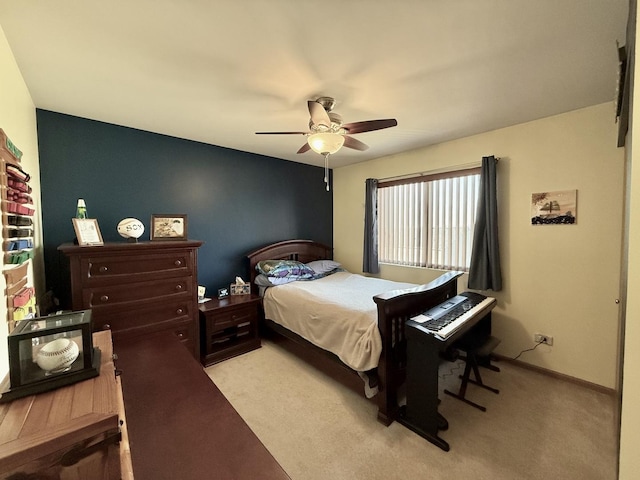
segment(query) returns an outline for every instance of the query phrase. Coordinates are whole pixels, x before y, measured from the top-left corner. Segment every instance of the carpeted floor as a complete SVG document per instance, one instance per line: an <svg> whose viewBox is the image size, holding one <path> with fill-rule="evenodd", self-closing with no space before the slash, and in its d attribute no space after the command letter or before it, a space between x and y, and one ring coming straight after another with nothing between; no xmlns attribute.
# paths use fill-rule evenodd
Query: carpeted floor
<svg viewBox="0 0 640 480"><path fill-rule="evenodd" d="M361 381L357 376L325 358L303 354L299 347L289 342L264 340L262 348L208 367L207 373L293 480L365 480L471 478L479 480L551 479L614 480L616 476L615 400L612 396L521 368L507 362L499 362L500 373L482 369L484 383L501 390L498 395L470 384L467 397L487 407L484 413L447 395L441 395L440 412L449 420L449 430L439 433L451 446L450 452L444 452L397 422L386 427L376 421L377 405L364 397ZM440 370L440 387L457 390L462 363L443 363Z"/></svg>

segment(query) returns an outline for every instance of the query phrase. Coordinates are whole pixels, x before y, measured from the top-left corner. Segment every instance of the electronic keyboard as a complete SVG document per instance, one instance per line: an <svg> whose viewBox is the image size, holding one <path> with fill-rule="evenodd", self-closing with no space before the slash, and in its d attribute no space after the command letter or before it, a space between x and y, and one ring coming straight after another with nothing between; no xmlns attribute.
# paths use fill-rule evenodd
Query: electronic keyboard
<svg viewBox="0 0 640 480"><path fill-rule="evenodd" d="M484 316L493 309L496 303L496 299L472 292L463 292L428 310L410 319L423 326L422 327L441 340L446 340L463 326L467 322L478 316Z"/></svg>

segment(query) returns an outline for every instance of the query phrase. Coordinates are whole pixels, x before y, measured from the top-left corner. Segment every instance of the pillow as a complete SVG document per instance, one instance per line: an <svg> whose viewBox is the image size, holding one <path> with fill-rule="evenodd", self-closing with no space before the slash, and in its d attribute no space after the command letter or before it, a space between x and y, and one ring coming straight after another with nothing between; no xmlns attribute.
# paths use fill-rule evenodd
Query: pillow
<svg viewBox="0 0 640 480"><path fill-rule="evenodd" d="M306 266L310 267L316 274L320 274L327 273L341 266L341 264L332 260L316 260L318 261L313 261L306 264Z"/></svg>
<svg viewBox="0 0 640 480"><path fill-rule="evenodd" d="M260 273L269 277L288 277L293 276L299 279L310 278L314 276L316 272L311 268L304 264L304 263L292 260L266 260L258 262L255 269Z"/></svg>

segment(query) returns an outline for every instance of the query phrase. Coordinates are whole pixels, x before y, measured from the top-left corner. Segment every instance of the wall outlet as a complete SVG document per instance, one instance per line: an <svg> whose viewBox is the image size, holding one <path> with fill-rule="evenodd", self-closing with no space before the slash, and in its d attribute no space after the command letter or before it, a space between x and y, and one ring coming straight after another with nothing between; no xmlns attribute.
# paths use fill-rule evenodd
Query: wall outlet
<svg viewBox="0 0 640 480"><path fill-rule="evenodd" d="M551 336L538 333L534 334L534 341L537 343L543 343L548 345L551 346L553 345L553 337Z"/></svg>

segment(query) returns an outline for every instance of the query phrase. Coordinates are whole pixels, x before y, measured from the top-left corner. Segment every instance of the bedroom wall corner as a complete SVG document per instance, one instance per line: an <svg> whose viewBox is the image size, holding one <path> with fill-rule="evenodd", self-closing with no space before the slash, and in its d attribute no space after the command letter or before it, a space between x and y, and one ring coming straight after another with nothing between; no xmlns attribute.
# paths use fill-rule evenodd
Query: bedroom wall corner
<svg viewBox="0 0 640 480"><path fill-rule="evenodd" d="M40 180L35 106L21 74L5 35L4 31L0 26L0 74L2 87L0 91L0 126L23 153L22 166L31 176L30 185L33 189L32 196L37 214L34 223L34 231L35 257L33 261L33 270L35 287L38 294L42 294L44 271L42 256L42 235L40 207ZM7 338L8 333L7 318L7 300L5 292L6 287L4 275L0 275L0 289L3 293L3 299L0 303L0 344L3 346L0 350L0 379L4 378L8 371Z"/></svg>

